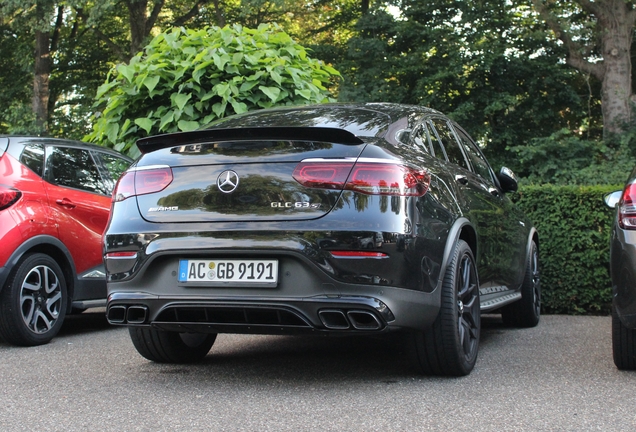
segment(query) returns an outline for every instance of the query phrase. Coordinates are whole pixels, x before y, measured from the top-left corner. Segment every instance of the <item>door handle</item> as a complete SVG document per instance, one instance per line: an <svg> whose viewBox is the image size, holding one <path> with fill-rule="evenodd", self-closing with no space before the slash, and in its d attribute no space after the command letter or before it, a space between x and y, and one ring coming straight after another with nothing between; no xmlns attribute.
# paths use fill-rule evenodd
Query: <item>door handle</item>
<svg viewBox="0 0 636 432"><path fill-rule="evenodd" d="M66 208L72 209L76 207L76 205L70 200L66 198L62 198L64 199L60 199L56 200L56 203Z"/></svg>
<svg viewBox="0 0 636 432"><path fill-rule="evenodd" d="M467 185L468 184L468 180L466 176L464 175L456 175L455 178L455 180L459 183L463 185Z"/></svg>

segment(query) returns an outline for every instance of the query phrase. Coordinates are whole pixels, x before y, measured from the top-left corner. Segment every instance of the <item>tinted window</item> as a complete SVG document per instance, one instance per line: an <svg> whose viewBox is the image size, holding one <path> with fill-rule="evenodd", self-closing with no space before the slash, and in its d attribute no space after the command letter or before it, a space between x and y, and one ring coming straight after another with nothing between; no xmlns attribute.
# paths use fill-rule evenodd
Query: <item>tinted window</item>
<svg viewBox="0 0 636 432"><path fill-rule="evenodd" d="M44 155L44 146L40 144L27 144L24 148L22 153L20 157L20 162L29 168L42 178L43 173Z"/></svg>
<svg viewBox="0 0 636 432"><path fill-rule="evenodd" d="M431 148L434 155L438 158L443 160L447 160L444 150L440 142L440 138L439 138L436 130L430 123L426 123L426 128L428 129L431 142Z"/></svg>
<svg viewBox="0 0 636 432"><path fill-rule="evenodd" d="M48 158L48 165L49 171L47 175L48 179L53 183L63 186L75 188L107 195L108 191L104 185L97 169L89 152L90 151L74 148L56 147L52 147L50 156Z"/></svg>
<svg viewBox="0 0 636 432"><path fill-rule="evenodd" d="M469 158L474 168L475 172L485 180L489 182L493 182L493 179L489 165L481 153L473 142L462 130L455 128L458 137L463 146L465 151Z"/></svg>
<svg viewBox="0 0 636 432"><path fill-rule="evenodd" d="M116 182L125 170L129 167L130 163L128 160L111 154L99 152L94 152L93 154L99 166L103 168L102 173L107 172L108 176L104 181L110 194L114 188Z"/></svg>
<svg viewBox="0 0 636 432"><path fill-rule="evenodd" d="M417 128L413 134L413 140L418 147L430 154L430 140L428 136L428 132L425 125L421 125L421 126Z"/></svg>
<svg viewBox="0 0 636 432"><path fill-rule="evenodd" d="M439 138L443 146L449 161L458 165L464 168L469 169L468 165L458 143L453 134L446 121L442 119L432 119L431 122L433 123Z"/></svg>

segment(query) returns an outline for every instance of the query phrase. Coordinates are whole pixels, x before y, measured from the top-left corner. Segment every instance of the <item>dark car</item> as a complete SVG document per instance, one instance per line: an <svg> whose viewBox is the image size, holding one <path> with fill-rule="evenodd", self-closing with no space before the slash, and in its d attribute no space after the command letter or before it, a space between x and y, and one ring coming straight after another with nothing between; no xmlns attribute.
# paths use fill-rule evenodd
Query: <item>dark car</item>
<svg viewBox="0 0 636 432"><path fill-rule="evenodd" d="M106 280L101 249L101 237L109 216L112 190L120 174L128 168L132 160L118 153L104 148L75 141L21 136L0 136L0 335L10 343L27 346L47 343L57 334L67 313L106 304Z"/></svg>
<svg viewBox="0 0 636 432"><path fill-rule="evenodd" d="M610 266L613 298L612 311L612 339L614 363L619 369L630 370L636 370L636 229L636 168L630 175L623 191L616 191L606 196L605 201L608 206L617 210L612 229L610 243Z"/></svg>
<svg viewBox="0 0 636 432"><path fill-rule="evenodd" d="M110 323L129 326L132 341L141 355L156 362L189 362L205 358L218 333L369 335L403 330L419 371L445 375L467 375L475 365L480 335L480 313L500 310L506 323L531 327L539 322L540 304L537 231L505 194L518 186L513 173L505 168L496 176L477 146L462 128L437 111L415 106L370 103L357 105L337 104L263 110L226 118L202 130L151 137L137 141L142 156L121 178L114 194L113 212L103 240L108 283L107 317Z"/></svg>

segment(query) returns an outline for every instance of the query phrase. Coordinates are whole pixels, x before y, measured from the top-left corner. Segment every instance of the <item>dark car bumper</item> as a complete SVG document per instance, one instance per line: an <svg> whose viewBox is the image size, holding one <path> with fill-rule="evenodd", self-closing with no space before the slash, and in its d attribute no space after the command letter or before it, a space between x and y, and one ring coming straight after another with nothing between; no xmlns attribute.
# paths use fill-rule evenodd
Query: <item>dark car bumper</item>
<svg viewBox="0 0 636 432"><path fill-rule="evenodd" d="M276 258L279 263L279 279L276 287L224 286L211 286L178 282L179 258L191 257L195 252L183 252L156 256L148 260L127 279L119 281L109 280L107 318L112 324L127 325L150 325L172 331L243 333L296 333L321 331L330 332L378 332L396 329L421 329L429 327L438 315L440 305L439 290L429 292L386 285L343 282L331 276L311 259L301 253L286 251L249 250L249 252L225 251L222 255L261 257ZM372 267L377 264L371 260L367 266Z"/></svg>
<svg viewBox="0 0 636 432"><path fill-rule="evenodd" d="M149 325L170 331L208 333L253 333L272 334L330 332L342 333L349 332L379 332L404 329L422 329L430 326L436 317L439 309L439 301L434 294L423 293L397 288L385 288L381 298L367 296L331 296L321 295L310 298L286 297L192 297L186 298L162 297L141 293L114 293L109 297L107 315L110 323L130 326Z"/></svg>

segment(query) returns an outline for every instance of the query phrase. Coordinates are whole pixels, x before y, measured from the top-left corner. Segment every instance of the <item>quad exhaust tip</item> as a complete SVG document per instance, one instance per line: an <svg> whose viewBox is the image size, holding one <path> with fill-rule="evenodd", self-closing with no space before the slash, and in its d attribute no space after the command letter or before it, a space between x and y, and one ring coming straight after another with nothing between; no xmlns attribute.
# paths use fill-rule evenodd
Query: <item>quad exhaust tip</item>
<svg viewBox="0 0 636 432"><path fill-rule="evenodd" d="M350 328L349 320L348 321L344 312L340 310L334 310L328 309L319 311L318 314L324 326L329 329L338 330L345 330Z"/></svg>
<svg viewBox="0 0 636 432"><path fill-rule="evenodd" d="M110 323L115 324L121 324L125 323L126 319L126 307L122 305L116 305L108 308L107 319Z"/></svg>
<svg viewBox="0 0 636 432"><path fill-rule="evenodd" d="M148 308L145 306L135 305L131 306L121 305L115 305L108 308L107 315L107 320L112 324L143 324L146 322L148 315Z"/></svg>
<svg viewBox="0 0 636 432"><path fill-rule="evenodd" d="M351 310L346 312L338 309L326 309L318 312L321 321L326 328L332 330L346 330L352 328L358 330L368 331L373 330L378 330L382 328L382 324L378 318L371 312L363 310Z"/></svg>

